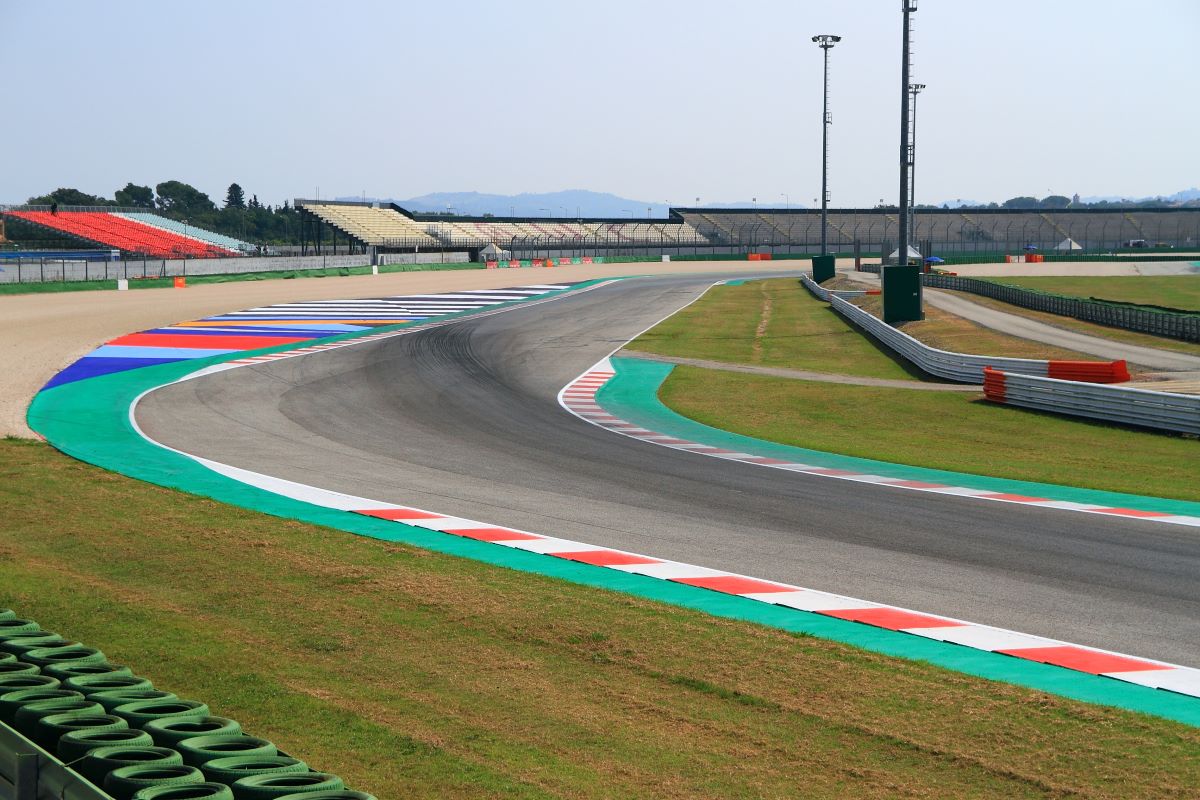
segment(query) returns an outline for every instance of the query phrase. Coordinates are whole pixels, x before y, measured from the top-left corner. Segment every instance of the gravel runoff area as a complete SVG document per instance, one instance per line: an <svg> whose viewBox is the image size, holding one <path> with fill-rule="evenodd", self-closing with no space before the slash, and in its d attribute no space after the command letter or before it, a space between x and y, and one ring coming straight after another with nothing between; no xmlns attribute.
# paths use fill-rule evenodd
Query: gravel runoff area
<svg viewBox="0 0 1200 800"><path fill-rule="evenodd" d="M742 268L750 275L808 269L808 260L749 263L745 261L600 264L543 268L397 273L359 276L251 281L198 285L182 289L142 289L126 291L90 291L4 296L0 300L0 435L34 438L25 421L26 410L34 394L56 373L104 342L128 333L222 313L274 303L324 299L347 299L479 289L494 289L528 284L569 282L639 274L723 273Z"/></svg>

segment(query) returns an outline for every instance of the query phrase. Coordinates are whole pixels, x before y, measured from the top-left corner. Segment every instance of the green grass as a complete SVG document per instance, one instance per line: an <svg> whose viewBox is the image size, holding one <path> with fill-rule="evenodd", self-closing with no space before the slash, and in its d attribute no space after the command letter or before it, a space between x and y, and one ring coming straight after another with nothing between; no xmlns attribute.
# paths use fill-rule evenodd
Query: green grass
<svg viewBox="0 0 1200 800"><path fill-rule="evenodd" d="M1027 309L998 300L971 293L940 290L959 296L971 302L1038 321L1053 327L1057 327L1100 338L1139 346L1192 354L1200 356L1200 344L1193 343L1100 325L1060 315Z"/></svg>
<svg viewBox="0 0 1200 800"><path fill-rule="evenodd" d="M783 444L903 464L1007 478L1178 499L1200 501L1200 443L1194 439L1136 430L989 403L978 396L809 382L677 366L662 387L661 400L674 411L713 427Z"/></svg>
<svg viewBox="0 0 1200 800"><path fill-rule="evenodd" d="M631 342L626 349L671 356L807 370L873 378L912 379L917 375L864 336L822 302L812 297L793 277L714 287L695 303Z"/></svg>
<svg viewBox="0 0 1200 800"><path fill-rule="evenodd" d="M1046 292L1084 298L1097 298L1113 301L1153 305L1200 312L1200 275L1183 275L1179 276L1113 276L1093 277L1089 276L1067 277L1046 276L990 278L993 282Z"/></svg>
<svg viewBox="0 0 1200 800"><path fill-rule="evenodd" d="M1062 797L1183 797L1200 784L1200 730L1164 720L1071 701L815 639L251 512L127 479L66 458L41 443L0 441L0 601L54 630L91 644L182 697L196 698L312 764L382 798L623 798Z"/></svg>

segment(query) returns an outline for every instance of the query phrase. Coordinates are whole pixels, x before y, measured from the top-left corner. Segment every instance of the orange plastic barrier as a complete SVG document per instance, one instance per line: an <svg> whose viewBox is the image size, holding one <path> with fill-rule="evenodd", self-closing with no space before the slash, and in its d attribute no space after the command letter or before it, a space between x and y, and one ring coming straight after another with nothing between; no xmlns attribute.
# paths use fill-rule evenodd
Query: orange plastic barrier
<svg viewBox="0 0 1200 800"><path fill-rule="evenodd" d="M750 253L746 256L748 261L760 261L760 254L754 253Z"/></svg>
<svg viewBox="0 0 1200 800"><path fill-rule="evenodd" d="M1055 379L1095 383L1118 383L1130 380L1130 374L1125 360L1106 362L1069 361L1052 361L1048 362L1047 376Z"/></svg>
<svg viewBox="0 0 1200 800"><path fill-rule="evenodd" d="M1003 403L1006 398L1006 393L1005 376L1003 372L990 367L985 367L983 386L986 399Z"/></svg>
<svg viewBox="0 0 1200 800"><path fill-rule="evenodd" d="M174 288L186 288L186 277L182 276L175 276L173 283Z"/></svg>
<svg viewBox="0 0 1200 800"><path fill-rule="evenodd" d="M486 269L497 269L499 265L497 261L486 261Z"/></svg>

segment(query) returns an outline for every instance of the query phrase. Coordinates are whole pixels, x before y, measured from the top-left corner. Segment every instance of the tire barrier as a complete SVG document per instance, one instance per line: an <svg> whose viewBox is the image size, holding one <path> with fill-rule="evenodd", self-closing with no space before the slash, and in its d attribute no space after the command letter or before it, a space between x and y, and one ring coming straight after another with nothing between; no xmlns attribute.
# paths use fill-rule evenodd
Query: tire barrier
<svg viewBox="0 0 1200 800"><path fill-rule="evenodd" d="M34 725L33 740L49 752L53 752L61 738L69 732L86 730L101 731L122 730L127 729L127 723L119 717L105 714L76 714L68 712L42 716Z"/></svg>
<svg viewBox="0 0 1200 800"><path fill-rule="evenodd" d="M273 800L294 794L307 799L312 792L343 790L345 787L341 779L329 773L309 772L307 773L265 774L245 777L235 782L232 787L235 797L239 800Z"/></svg>
<svg viewBox="0 0 1200 800"><path fill-rule="evenodd" d="M112 709L113 713L126 719L132 727L142 728L150 720L184 716L209 716L209 706L196 701L175 699L176 700L148 700L136 701L117 706Z"/></svg>
<svg viewBox="0 0 1200 800"><path fill-rule="evenodd" d="M133 800L234 800L234 796L230 788L224 784L211 782L174 786L154 786L141 789L133 794Z"/></svg>
<svg viewBox="0 0 1200 800"><path fill-rule="evenodd" d="M83 758L90 752L100 747L115 746L138 747L147 747L155 745L152 738L143 731L127 728L107 731L95 730L83 730L68 732L61 737L54 752L64 763L71 763Z"/></svg>
<svg viewBox="0 0 1200 800"><path fill-rule="evenodd" d="M207 762L225 757L238 756L272 757L279 753L274 744L266 740L242 734L235 735L212 735L195 737L179 741L175 746L187 765L201 767Z"/></svg>
<svg viewBox="0 0 1200 800"><path fill-rule="evenodd" d="M55 699L25 704L18 708L14 714L12 727L30 739L34 739L37 722L43 717L55 715L93 716L104 713L103 707L82 697L78 699Z"/></svg>
<svg viewBox="0 0 1200 800"><path fill-rule="evenodd" d="M212 716L202 717L176 717L153 720L144 726L144 730L151 735L160 746L173 747L180 741L207 735L236 735L242 733L240 724L228 718Z"/></svg>
<svg viewBox="0 0 1200 800"><path fill-rule="evenodd" d="M280 753L271 741L245 734L237 721L211 714L207 704L180 698L132 672L129 667L109 663L101 651L67 639L5 608L0 611L0 748L37 759L37 796L92 800L256 800L296 796L308 800L376 800L369 794L348 790L338 776L313 770L303 761ZM0 768L0 787L16 778Z"/></svg>
<svg viewBox="0 0 1200 800"><path fill-rule="evenodd" d="M38 667L18 661L0 663L0 689L9 684L8 679L35 677L53 683L53 686L58 686L60 682L51 676L47 675L41 675ZM30 686L39 684L26 684Z"/></svg>
<svg viewBox="0 0 1200 800"><path fill-rule="evenodd" d="M144 678L132 676L111 676L103 675L82 675L69 678L63 682L64 687L70 689L81 692L86 696L90 696L100 692L121 691L145 691L154 689L152 682Z"/></svg>
<svg viewBox="0 0 1200 800"><path fill-rule="evenodd" d="M7 692L0 696L0 721L12 727L17 710L23 705L44 700L67 699L83 699L83 695L69 690L32 688Z"/></svg>
<svg viewBox="0 0 1200 800"><path fill-rule="evenodd" d="M183 766L137 765L118 768L108 773L104 779L103 784L105 791L116 800L131 800L135 793L144 789L155 787L175 787L205 783L203 774L196 767Z"/></svg>
<svg viewBox="0 0 1200 800"><path fill-rule="evenodd" d="M179 700L173 693L152 689L115 689L95 692L88 697L103 706L111 714L116 707L142 701L159 701L170 702Z"/></svg>
<svg viewBox="0 0 1200 800"><path fill-rule="evenodd" d="M988 367L985 371L984 390L986 399L992 402L1137 426L1200 435L1200 396L1175 394L1118 386L1106 386L1016 374Z"/></svg>
<svg viewBox="0 0 1200 800"><path fill-rule="evenodd" d="M309 771L307 764L297 759L284 756L234 756L214 759L200 767L209 780L226 785L231 786L242 778L263 774L302 773Z"/></svg>
<svg viewBox="0 0 1200 800"><path fill-rule="evenodd" d="M55 665L44 668L42 673L51 675L64 681L70 678L87 675L132 676L132 670L126 666L107 663L109 664L87 664Z"/></svg>
<svg viewBox="0 0 1200 800"><path fill-rule="evenodd" d="M182 756L176 751L166 748L151 746L112 745L100 747L90 750L74 768L96 786L102 786L107 775L114 770L126 766L149 766L162 767L183 765Z"/></svg>

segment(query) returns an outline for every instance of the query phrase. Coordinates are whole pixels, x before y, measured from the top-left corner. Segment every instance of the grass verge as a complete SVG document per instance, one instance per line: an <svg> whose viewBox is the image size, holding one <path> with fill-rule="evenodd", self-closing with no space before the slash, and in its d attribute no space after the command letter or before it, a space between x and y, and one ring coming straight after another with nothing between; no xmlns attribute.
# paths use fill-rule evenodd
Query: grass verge
<svg viewBox="0 0 1200 800"><path fill-rule="evenodd" d="M897 323L895 327L931 347L952 352L1045 360L1097 360L1094 356L1006 334L990 329L926 303L924 308L925 320ZM882 299L878 296L865 296L853 302L877 317L882 317Z"/></svg>
<svg viewBox="0 0 1200 800"><path fill-rule="evenodd" d="M267 516L141 483L70 460L41 443L0 441L0 558L5 566L0 602L95 647L183 696L198 698L309 761L380 797L765 797L992 796L1179 797L1200 782L1200 730L1155 718L1083 704L819 640Z"/></svg>
<svg viewBox="0 0 1200 800"><path fill-rule="evenodd" d="M898 379L921 378L921 374L869 340L823 303L815 299L793 278L779 278L713 287L698 301L631 342L626 349L670 356L808 370L873 378Z"/></svg>
<svg viewBox="0 0 1200 800"><path fill-rule="evenodd" d="M1032 276L989 278L992 282L1017 286L1028 289L1083 298L1098 298L1111 301L1154 305L1200 312L1200 275L1169 276Z"/></svg>
<svg viewBox="0 0 1200 800"><path fill-rule="evenodd" d="M1135 345L1196 355L1200 355L1200 345L1168 338L1096 324L1060 315L1030 310L995 299L970 293L938 289L949 294L955 294L970 302L1041 322L1048 325L1104 339Z"/></svg>
<svg viewBox="0 0 1200 800"><path fill-rule="evenodd" d="M713 427L769 441L822 451L916 466L998 477L1200 502L1200 443L1194 439L1132 429L985 402L977 396L811 382L677 366L659 392L663 403L678 413Z"/></svg>

